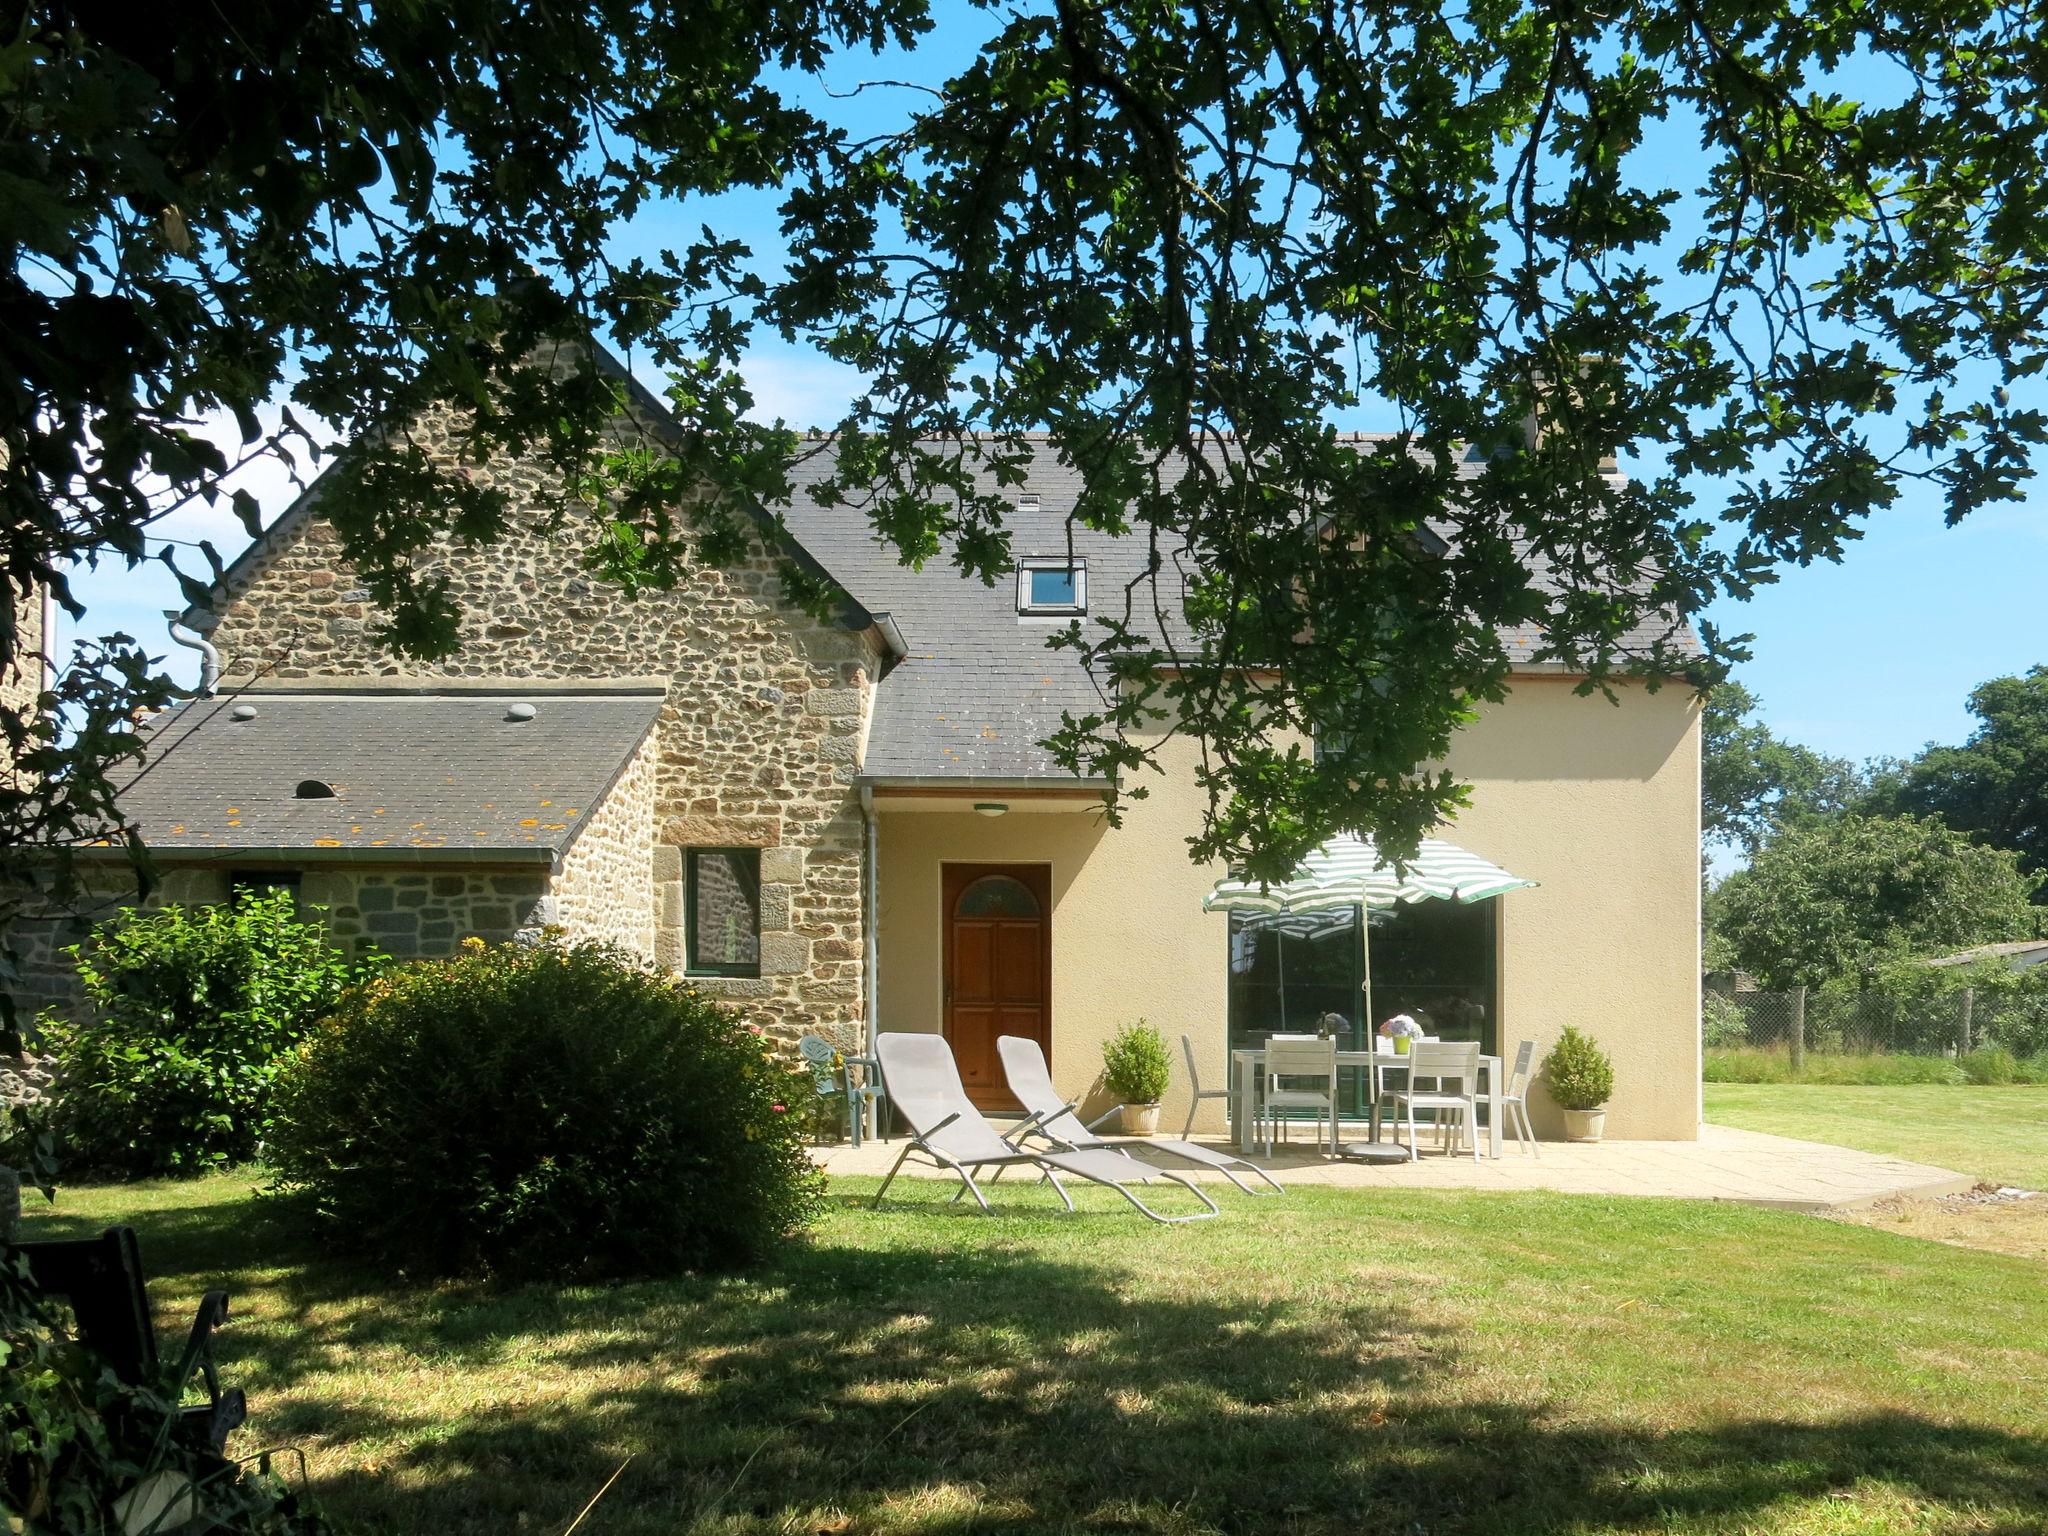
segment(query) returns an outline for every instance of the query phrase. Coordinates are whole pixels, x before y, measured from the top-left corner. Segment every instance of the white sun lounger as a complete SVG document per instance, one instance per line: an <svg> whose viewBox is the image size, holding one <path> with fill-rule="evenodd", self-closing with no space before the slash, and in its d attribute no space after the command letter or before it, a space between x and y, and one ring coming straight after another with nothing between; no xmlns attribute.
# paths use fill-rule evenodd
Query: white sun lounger
<svg viewBox="0 0 2048 1536"><path fill-rule="evenodd" d="M1245 1194L1285 1193L1282 1187L1265 1170L1243 1158L1183 1139L1137 1138L1115 1142L1098 1135L1074 1113L1074 1105L1062 1100L1051 1080L1042 1049L1035 1040L1004 1035L996 1042L1008 1086L1030 1117L1027 1134L1039 1135L1073 1152L1111 1150L1127 1155L1149 1153L1172 1157L1220 1172ZM1244 1168L1272 1187L1269 1191L1252 1188L1237 1176L1233 1168Z"/></svg>
<svg viewBox="0 0 2048 1536"><path fill-rule="evenodd" d="M875 1038L875 1052L887 1097L910 1128L911 1137L873 1200L877 1206L906 1159L915 1151L955 1173L986 1214L994 1214L973 1175L980 1169L992 1169L991 1183L1007 1168L1026 1168L1043 1173L1070 1212L1074 1207L1058 1176L1065 1174L1115 1189L1151 1220L1169 1224L1205 1219L1220 1211L1202 1190L1180 1175L1142 1163L1118 1151L1028 1151L1001 1135L966 1096L949 1044L939 1035L927 1033L882 1033ZM1146 1204L1130 1187L1156 1179L1178 1184L1201 1201L1207 1210L1179 1216L1162 1215Z"/></svg>

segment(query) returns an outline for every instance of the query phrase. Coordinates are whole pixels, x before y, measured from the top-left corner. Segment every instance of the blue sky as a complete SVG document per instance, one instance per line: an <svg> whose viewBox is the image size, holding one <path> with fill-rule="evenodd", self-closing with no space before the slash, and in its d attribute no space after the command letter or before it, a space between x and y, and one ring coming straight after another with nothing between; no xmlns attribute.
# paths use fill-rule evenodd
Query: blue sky
<svg viewBox="0 0 2048 1536"><path fill-rule="evenodd" d="M2040 516L2046 493L2037 489L2028 502L1981 513L1953 531L1944 528L1930 498L1910 495L1875 521L1841 564L1790 570L1746 604L1724 600L1706 615L1728 633L1754 632L1755 658L1736 673L1763 701L1764 718L1782 735L1828 753L1856 759L1910 755L1930 740L1959 741L1971 727L1964 700L1974 684L2048 660L2041 622L2041 574L2048 565L2048 522ZM193 654L163 645L162 609L180 605L175 583L155 566L134 572L111 568L81 574L75 588L92 610L85 628L94 635L122 629L167 652L173 673L187 681L197 672ZM762 413L805 426L838 418L849 378L830 364L778 344L755 353L748 372ZM914 58L845 58L830 66L826 84L841 94L865 80L944 77L964 64L991 20L987 14L958 6ZM715 209L655 211L619 237L620 252L650 254L705 218L763 250L776 246L775 197L759 192L723 199ZM857 131L879 127L906 106L903 92L880 88L849 99L803 83L805 102ZM230 559L247 540L229 513L196 509L178 519L177 537L210 539ZM289 503L295 487L279 468L265 464L243 479L271 517ZM1365 413L1341 425L1368 428L1394 425ZM1674 144L1649 146L1653 152L1684 149Z"/></svg>

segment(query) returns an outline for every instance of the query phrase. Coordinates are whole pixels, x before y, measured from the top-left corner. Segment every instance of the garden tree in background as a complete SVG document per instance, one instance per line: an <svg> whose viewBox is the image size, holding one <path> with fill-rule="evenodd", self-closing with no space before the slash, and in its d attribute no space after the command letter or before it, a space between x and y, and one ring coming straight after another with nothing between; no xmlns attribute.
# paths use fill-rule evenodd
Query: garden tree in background
<svg viewBox="0 0 2048 1536"><path fill-rule="evenodd" d="M1751 858L1782 825L1846 809L1864 789L1860 771L1846 759L1828 757L1778 737L1754 715L1760 701L1741 683L1730 681L1715 685L1703 709L1701 730L1702 838L1732 848Z"/></svg>
<svg viewBox="0 0 2048 1536"><path fill-rule="evenodd" d="M1734 963L1772 989L1812 986L1853 974L1885 957L1903 954L1937 955L1975 944L2035 936L2040 930L2040 912L2029 903L2040 877L2021 873L2013 852L1980 846L1932 818L1889 818L1846 814L1788 827L1764 846L1746 868L1731 875L1708 895L1708 924Z"/></svg>
<svg viewBox="0 0 2048 1536"><path fill-rule="evenodd" d="M1938 816L1951 827L1993 846L2017 851L2020 869L2036 874L2048 872L2048 667L2034 666L2024 675L1991 679L1972 691L1968 706L1981 723L1962 746L1932 745L1875 784L1870 797L1874 807L1887 812ZM2036 901L2048 900L2048 893L2037 889Z"/></svg>
<svg viewBox="0 0 2048 1536"><path fill-rule="evenodd" d="M416 556L439 540L491 541L507 526L507 498L426 454L409 423L435 403L468 409L467 453L529 450L564 472L552 519L601 522L592 568L630 591L669 583L684 560L733 554L745 500L779 495L796 437L750 420L744 358L757 333L817 344L865 380L844 416L835 494L858 505L911 561L946 556L984 580L1004 573L1015 430L1050 429L1085 481L1075 519L1143 542L1155 575L1105 599L1102 623L1058 637L1102 664L1103 703L1056 733L1063 760L1138 793L1154 718L1201 739L1208 814L1192 849L1275 874L1336 827L1370 828L1398 851L1463 799L1450 777L1420 768L1508 677L1503 625L1599 685L1619 672L1707 675L1673 654L1668 617L1767 579L1778 562L1836 558L1862 518L1920 483L1956 518L2021 489L2043 415L2004 391L2048 361L2043 157L2048 28L2032 9L1962 0L1712 0L1594 7L1510 2L1453 17L1432 2L1039 0L966 14L987 36L957 75L890 60L931 87L858 142L793 94L840 50L916 44L929 0L766 0L711 9L597 0L130 7L31 0L0 43L0 219L12 256L0 285L0 497L6 508L0 666L16 659L17 613L40 583L68 602L68 562L173 560L154 527L168 507L217 495L232 458L350 441L324 502L397 650L430 659L454 645L455 604ZM582 353L538 373L517 366L540 343L594 334L670 376L684 435L670 453L605 437L619 388ZM782 190L786 249L753 252L697 223L693 198L763 184ZM1367 402L1399 435L1388 447L1338 441L1325 421ZM609 239L635 217L676 230L658 257L615 261ZM1183 600L1189 620L1166 654L1140 618ZM1655 447L1659 468L1629 483L1603 473L1612 456ZM66 829L27 811L0 831L0 850ZM78 775L57 775L78 814L119 819ZM1271 725L1306 725L1324 758L1272 746ZM194 430L206 418L237 423L234 454ZM215 556L178 560L197 599Z"/></svg>
<svg viewBox="0 0 2048 1536"><path fill-rule="evenodd" d="M270 1130L272 1091L286 1059L352 984L368 979L387 959L375 952L356 962L334 946L317 914L301 914L290 891L247 892L236 903L121 911L73 949L88 1012L77 1020L52 1021L47 1032L56 1047L64 1085L55 1114L62 1156L90 1168L135 1176L191 1174L252 1159Z"/></svg>

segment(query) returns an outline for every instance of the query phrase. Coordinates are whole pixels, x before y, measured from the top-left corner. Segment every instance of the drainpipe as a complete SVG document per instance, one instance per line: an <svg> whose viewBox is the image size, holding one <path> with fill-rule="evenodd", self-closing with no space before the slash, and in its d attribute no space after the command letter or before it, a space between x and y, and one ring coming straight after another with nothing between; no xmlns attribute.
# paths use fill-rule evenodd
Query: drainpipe
<svg viewBox="0 0 2048 1536"><path fill-rule="evenodd" d="M872 1054L878 1029L878 829L872 786L863 782L860 788L860 800L863 814L865 849L863 873L864 967L863 981L865 1050ZM878 1138L882 1129L879 1108L871 1101L866 1109L870 1118L868 1134Z"/></svg>
<svg viewBox="0 0 2048 1536"><path fill-rule="evenodd" d="M195 629L185 623L181 612L173 610L164 610L170 639L176 644L199 651L201 655L201 671L197 694L201 698L210 697L214 692L220 673L220 662L218 649ZM187 634L180 634L182 628Z"/></svg>
<svg viewBox="0 0 2048 1536"><path fill-rule="evenodd" d="M878 1027L877 971L878 967L878 882L877 871L878 849L878 828L872 786L861 784L860 799L863 814L865 847L863 874L864 983L865 1049L872 1050Z"/></svg>
<svg viewBox="0 0 2048 1536"><path fill-rule="evenodd" d="M58 606L53 590L46 587L41 594L42 637L41 692L55 691L60 674L56 633L58 620Z"/></svg>

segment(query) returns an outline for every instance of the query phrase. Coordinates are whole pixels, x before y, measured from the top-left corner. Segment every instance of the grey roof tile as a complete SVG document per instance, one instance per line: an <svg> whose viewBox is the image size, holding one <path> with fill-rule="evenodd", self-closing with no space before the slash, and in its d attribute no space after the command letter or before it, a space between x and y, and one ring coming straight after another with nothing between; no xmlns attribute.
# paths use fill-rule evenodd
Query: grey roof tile
<svg viewBox="0 0 2048 1536"><path fill-rule="evenodd" d="M1067 777L1065 771L1038 742L1057 729L1063 711L1085 714L1099 703L1093 683L1075 654L1046 648L1046 634L1068 621L1019 617L1011 579L990 587L962 576L945 551L918 571L905 566L858 506L821 507L808 492L831 472L833 444L826 438L808 443L794 473L794 497L780 510L791 534L862 606L895 619L912 654L879 687L864 772L871 777ZM1144 633L1182 639L1182 560L1165 548L1157 587L1144 581L1152 551L1142 535L1114 537L1066 523L1082 488L1081 474L1048 452L1036 454L1021 491L1037 495L1037 506L1013 505L1005 519L1016 558L1073 555L1086 562L1090 618L1113 614ZM1512 663L1532 663L1541 640L1533 628L1504 629L1501 637ZM1681 654L1698 652L1688 626L1640 625L1627 642L1637 648L1674 631ZM1388 434L1353 433L1350 442L1391 442ZM1461 475L1477 475L1477 460L1459 465Z"/></svg>
<svg viewBox="0 0 2048 1536"><path fill-rule="evenodd" d="M128 815L154 850L391 850L398 854L527 851L541 859L564 850L654 724L663 700L659 689L603 692L262 691L188 702L146 723L146 764L120 796ZM305 779L331 784L334 799L298 799L294 790ZM515 723L507 713L518 703L533 705L533 719ZM254 708L253 719L234 718L241 708Z"/></svg>

